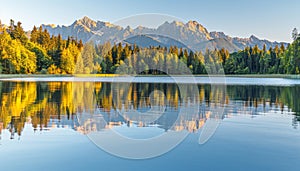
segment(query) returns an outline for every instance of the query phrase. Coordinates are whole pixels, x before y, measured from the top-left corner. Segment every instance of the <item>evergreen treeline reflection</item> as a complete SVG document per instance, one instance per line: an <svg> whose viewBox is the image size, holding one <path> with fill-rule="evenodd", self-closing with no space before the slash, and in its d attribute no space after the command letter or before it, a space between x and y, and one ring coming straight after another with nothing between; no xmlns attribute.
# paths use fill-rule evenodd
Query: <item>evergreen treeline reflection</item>
<svg viewBox="0 0 300 171"><path fill-rule="evenodd" d="M177 115L172 116L172 113L176 113L181 107L192 101L199 103L199 112L189 114L189 117L185 117L173 128L178 131L183 130L194 132L203 126L207 117L211 114L209 110L209 105L220 104L225 107L224 116L238 114L249 114L256 115L262 112L274 111L281 113L287 113L294 112L295 116L292 125L297 128L300 118L300 102L296 95L300 90L299 86L282 87L270 86L227 86L226 93L224 93L224 89L216 87L213 88L209 85L198 85L199 91L199 95L187 98L183 98L181 92L176 84L155 84L137 83L131 84L126 88L123 83L77 82L0 82L0 102L1 106L0 115L0 133L5 129L10 130L12 140L15 135L21 136L25 124L31 124L35 131L40 131L54 127L68 127L80 132L86 133L93 130L87 130L81 122L79 125L78 116L84 113L94 112L96 109L101 112L106 122L94 129L95 130L103 129L124 124L130 126L132 123L129 116L120 117L117 111L127 111L127 115L133 110L142 112L147 111L152 107L166 107L162 110L169 112L169 116L164 115L151 124L158 124L160 128L167 130L171 127L173 120ZM149 123L137 122L137 126L149 126ZM187 91L194 91L189 89L189 86L185 86Z"/></svg>

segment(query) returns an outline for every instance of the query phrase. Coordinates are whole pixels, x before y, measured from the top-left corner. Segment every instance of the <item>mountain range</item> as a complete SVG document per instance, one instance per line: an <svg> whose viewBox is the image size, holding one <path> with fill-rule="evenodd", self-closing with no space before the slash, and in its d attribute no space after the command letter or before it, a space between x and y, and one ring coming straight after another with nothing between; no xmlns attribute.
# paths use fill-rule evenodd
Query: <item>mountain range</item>
<svg viewBox="0 0 300 171"><path fill-rule="evenodd" d="M186 23L176 21L170 22L166 22L155 28L150 28L139 26L134 29L128 26L126 28L106 22L99 21L95 21L85 16L81 19L77 20L69 26L42 25L43 28L48 30L51 35L61 35L64 40L69 36L77 39L81 39L83 42L87 42L92 39L98 43L104 43L108 41L112 43L116 43L120 42L123 43L136 44L143 47L154 46L173 46L175 45L179 47L200 51L204 51L207 49L218 49L225 48L230 52L234 52L243 49L248 46L251 47L258 45L259 48L263 48L265 44L267 48L279 46L283 43L286 47L289 43L281 42L273 42L266 40L259 39L253 35L248 38L244 38L232 37L222 32L210 32L201 24L195 21L190 21Z"/></svg>

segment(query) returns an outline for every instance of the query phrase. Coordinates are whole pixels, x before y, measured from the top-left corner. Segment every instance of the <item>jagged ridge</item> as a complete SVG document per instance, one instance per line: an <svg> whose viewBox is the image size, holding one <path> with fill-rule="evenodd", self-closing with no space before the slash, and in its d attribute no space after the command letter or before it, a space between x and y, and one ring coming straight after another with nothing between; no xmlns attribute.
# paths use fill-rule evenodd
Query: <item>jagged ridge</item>
<svg viewBox="0 0 300 171"><path fill-rule="evenodd" d="M167 45L171 45L181 43L190 49L203 51L207 48L211 49L216 48L218 49L225 48L232 52L243 49L247 46L253 46L257 45L261 49L265 43L267 48L273 47L277 45L281 45L281 42L273 42L266 40L262 40L252 35L251 37L247 38L230 37L222 32L210 32L202 25L195 21L190 21L186 23L176 21L164 23L155 29L148 28L140 26L134 29L129 27L123 28L120 26L109 23L110 22L95 21L85 16L81 19L77 20L70 26L64 26L42 25L42 27L48 30L51 35L56 35L61 34L63 39L65 39L69 36L80 39L84 42L91 40L89 39L97 40L97 43L103 43L109 41L113 43L121 42L138 35L148 35L146 36L140 36L127 42L139 44L139 43L143 42L143 47L147 41L149 46L160 45L164 45L164 43L159 44L156 40L155 35L163 36L165 40L169 37ZM289 44L285 43L283 44L286 46ZM138 40L139 38L145 40ZM171 42L176 40L176 42Z"/></svg>

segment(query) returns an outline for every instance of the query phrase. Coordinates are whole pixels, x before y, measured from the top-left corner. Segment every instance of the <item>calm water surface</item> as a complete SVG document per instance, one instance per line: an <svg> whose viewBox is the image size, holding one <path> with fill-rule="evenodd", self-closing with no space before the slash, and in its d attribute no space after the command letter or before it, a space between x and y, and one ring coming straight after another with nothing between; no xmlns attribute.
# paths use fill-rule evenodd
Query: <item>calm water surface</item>
<svg viewBox="0 0 300 171"><path fill-rule="evenodd" d="M191 91L188 84L179 85L171 82L157 81L157 78L146 81L136 81L130 84L120 82L116 83L100 80L93 82L86 80L80 81L66 80L32 79L0 81L0 136L0 162L1 170L130 170L185 170L189 169L202 170L281 170L298 170L300 157L300 132L299 128L300 116L300 101L298 96L300 91L299 81L282 79L273 84L271 80L265 79L266 84L262 84L263 80L255 80L247 78L240 79L234 78L226 87L209 85L207 81L198 82L198 95L186 97L179 87L184 86L187 91ZM135 139L143 139L158 136L168 131L179 132L189 132L188 136L175 148L163 155L149 159L139 160L125 159L110 154L95 145L87 136L94 132L102 132L109 129L113 130L127 137ZM218 105L224 107L219 126L211 138L204 144L198 144L199 137L208 119L213 115L212 107ZM133 114L137 111L141 113L146 112L152 109L161 110L164 114L147 118L149 121L141 120L139 116ZM187 117L178 117L178 112L192 103L197 104L198 112L190 112ZM85 116L97 113L101 121L90 122ZM250 84L235 84L243 82ZM120 111L126 114L120 116ZM122 141L119 145L122 149Z"/></svg>

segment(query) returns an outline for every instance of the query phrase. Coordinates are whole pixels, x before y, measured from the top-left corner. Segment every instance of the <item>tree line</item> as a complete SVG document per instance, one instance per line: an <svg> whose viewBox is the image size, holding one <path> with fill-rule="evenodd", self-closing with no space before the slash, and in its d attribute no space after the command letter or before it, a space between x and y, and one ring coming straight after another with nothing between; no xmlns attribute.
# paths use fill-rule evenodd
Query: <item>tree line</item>
<svg viewBox="0 0 300 171"><path fill-rule="evenodd" d="M4 28L0 21L0 72L4 74L33 74L37 73L46 74L68 74L83 73L87 74L96 73L122 73L161 74L184 74L190 72L194 74L220 73L233 74L299 74L300 62L300 40L297 30L293 30L293 34L294 41L286 47L283 45L267 49L265 45L261 50L258 46L250 47L230 54L226 49L205 50L207 52L195 52L174 46L168 47L152 47L142 48L135 45L124 44L118 43L113 45L108 42L103 44L96 44L92 42L84 43L81 41L69 36L67 40L62 39L61 35L54 36L50 36L49 32L41 27L34 27L28 37L22 26L20 21L16 24L12 19L10 25Z"/></svg>
<svg viewBox="0 0 300 171"><path fill-rule="evenodd" d="M40 28L33 27L30 38L29 39L22 27L20 21L16 25L12 19L8 28L3 28L1 23L0 25L0 69L1 73L8 74L27 74L42 73L57 74L72 73L74 69L76 61L83 48L83 44L81 40L78 41L73 38L69 37L67 40L63 40L60 35L56 36L50 36L47 30Z"/></svg>

